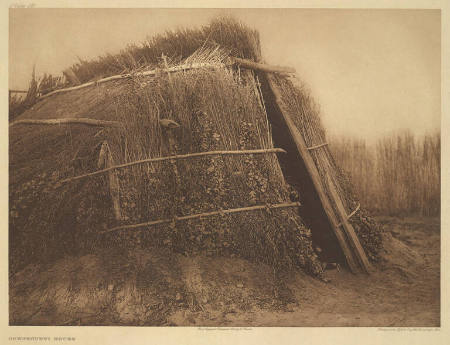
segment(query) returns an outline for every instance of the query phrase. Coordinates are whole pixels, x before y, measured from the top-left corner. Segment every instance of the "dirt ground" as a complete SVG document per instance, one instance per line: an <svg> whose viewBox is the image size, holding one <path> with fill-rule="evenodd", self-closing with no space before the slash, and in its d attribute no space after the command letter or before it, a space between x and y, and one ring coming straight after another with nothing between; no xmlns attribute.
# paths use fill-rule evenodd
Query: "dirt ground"
<svg viewBox="0 0 450 345"><path fill-rule="evenodd" d="M353 275L344 268L326 271L326 276L332 281L325 283L300 272L286 272L281 276L275 276L270 267L236 258L186 257L159 249L118 252L111 251L80 257L68 257L49 267L30 265L10 278L10 325L99 325L182 326L380 326L440 327L440 223L438 218L408 218L378 217L386 228L385 245L381 262L375 266L371 275Z"/></svg>

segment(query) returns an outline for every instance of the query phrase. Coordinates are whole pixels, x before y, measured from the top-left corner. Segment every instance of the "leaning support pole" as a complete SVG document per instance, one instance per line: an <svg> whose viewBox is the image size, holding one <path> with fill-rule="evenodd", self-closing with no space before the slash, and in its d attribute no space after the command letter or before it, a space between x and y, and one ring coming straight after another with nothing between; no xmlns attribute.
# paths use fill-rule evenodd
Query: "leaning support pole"
<svg viewBox="0 0 450 345"><path fill-rule="evenodd" d="M121 210L120 205L119 198L120 192L119 181L117 175L115 171L108 171L108 182L110 195L112 200L115 218L119 221L122 220ZM114 165L113 159L107 141L104 141L101 146L97 165L99 169L104 168L109 168Z"/></svg>
<svg viewBox="0 0 450 345"><path fill-rule="evenodd" d="M370 264L367 258L353 227L349 221L349 217L346 213L345 208L337 191L328 173L326 173L328 187L336 206L339 215L341 219L341 225L344 229L348 237L348 239L352 247L355 252L361 266L368 274L370 270Z"/></svg>
<svg viewBox="0 0 450 345"><path fill-rule="evenodd" d="M266 75L269 87L275 98L277 105L280 110L283 120L287 126L298 151L302 158L316 190L324 210L330 222L332 228L338 240L349 267L353 273L359 272L361 268L369 274L369 268L367 259L363 251L354 250L359 242L353 228L347 219L347 215L341 214L342 210L338 207L339 216L341 219L340 223L335 214L330 201L323 187L320 175L301 134L295 125L288 112L284 106L280 92L273 80L271 75L268 72ZM342 221L344 231L339 227ZM354 244L350 246L349 242Z"/></svg>

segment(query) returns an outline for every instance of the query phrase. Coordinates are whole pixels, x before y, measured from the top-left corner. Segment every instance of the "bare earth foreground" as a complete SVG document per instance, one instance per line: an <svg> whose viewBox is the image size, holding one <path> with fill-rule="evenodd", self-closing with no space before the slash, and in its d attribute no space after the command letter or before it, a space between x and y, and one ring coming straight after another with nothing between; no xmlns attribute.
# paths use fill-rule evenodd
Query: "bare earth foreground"
<svg viewBox="0 0 450 345"><path fill-rule="evenodd" d="M405 326L413 327L440 326L440 224L438 218L393 218L383 217L378 219L386 228L385 248L382 261L370 276L350 274L346 269L327 271L327 276L332 282L325 283L299 272L287 272L281 277L275 277L270 267L235 258L187 257L160 250L137 250L133 252L115 253L108 252L61 260L49 267L29 266L10 278L10 325L125 325L160 326L165 325L204 326Z"/></svg>

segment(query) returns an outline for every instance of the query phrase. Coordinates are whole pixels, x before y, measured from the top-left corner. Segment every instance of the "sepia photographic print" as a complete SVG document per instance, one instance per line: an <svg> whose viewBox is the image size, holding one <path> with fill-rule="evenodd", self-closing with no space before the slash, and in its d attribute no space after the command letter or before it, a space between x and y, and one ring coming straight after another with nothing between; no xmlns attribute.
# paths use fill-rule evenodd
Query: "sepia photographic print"
<svg viewBox="0 0 450 345"><path fill-rule="evenodd" d="M440 331L441 321L441 28L441 9L221 8L65 8L40 8L35 5L11 6L8 11L8 258L8 311L9 343L59 342L90 343L82 336L84 330L157 329L238 329L324 327L371 327L381 329L417 328ZM63 332L37 336L40 327L26 340L23 326L58 326ZM445 343L441 337L431 344Z"/></svg>

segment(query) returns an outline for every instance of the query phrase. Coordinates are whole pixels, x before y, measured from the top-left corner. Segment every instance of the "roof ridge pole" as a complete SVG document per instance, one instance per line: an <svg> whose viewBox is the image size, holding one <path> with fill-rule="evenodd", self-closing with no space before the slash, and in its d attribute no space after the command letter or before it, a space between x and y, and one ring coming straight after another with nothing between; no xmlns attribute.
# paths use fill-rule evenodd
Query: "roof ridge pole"
<svg viewBox="0 0 450 345"><path fill-rule="evenodd" d="M349 267L353 273L357 273L361 271L361 268L368 272L365 266L360 264L363 262L358 257L360 253L355 251L354 247L349 244L350 240L348 234L339 227L340 223L335 214L330 201L325 191L317 168L311 156L304 140L300 132L294 123L288 111L285 109L280 92L274 82L270 73L265 73L269 88L273 94L284 121L288 128L291 136L296 146L299 153L302 158L316 190L323 208L333 230L338 240ZM343 224L345 224L344 230L347 230L349 224L346 218L345 219L341 219Z"/></svg>

